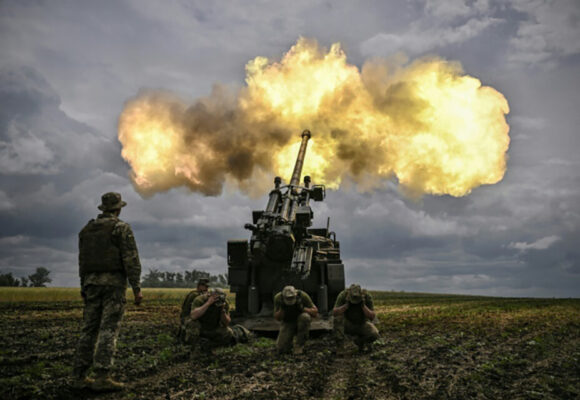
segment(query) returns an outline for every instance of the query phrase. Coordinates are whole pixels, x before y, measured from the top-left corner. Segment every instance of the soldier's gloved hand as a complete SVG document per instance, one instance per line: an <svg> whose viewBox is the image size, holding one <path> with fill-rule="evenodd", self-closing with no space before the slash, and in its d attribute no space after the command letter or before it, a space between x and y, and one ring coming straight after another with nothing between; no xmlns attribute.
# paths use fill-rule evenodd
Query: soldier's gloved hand
<svg viewBox="0 0 580 400"><path fill-rule="evenodd" d="M217 308L222 309L226 308L225 307L225 301L222 301L224 300L218 298L214 304Z"/></svg>
<svg viewBox="0 0 580 400"><path fill-rule="evenodd" d="M141 290L137 291L139 292L134 293L134 304L138 306L142 303L143 297Z"/></svg>
<svg viewBox="0 0 580 400"><path fill-rule="evenodd" d="M214 304L218 299L219 296L215 293L213 293L209 295L206 302L210 305Z"/></svg>

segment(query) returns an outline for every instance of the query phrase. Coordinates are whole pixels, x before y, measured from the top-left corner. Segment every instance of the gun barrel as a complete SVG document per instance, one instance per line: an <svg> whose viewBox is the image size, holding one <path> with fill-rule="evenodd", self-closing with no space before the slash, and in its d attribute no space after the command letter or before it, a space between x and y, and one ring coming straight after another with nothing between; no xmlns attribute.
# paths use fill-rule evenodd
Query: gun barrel
<svg viewBox="0 0 580 400"><path fill-rule="evenodd" d="M311 132L308 130L304 130L302 134L302 141L293 172L290 182L290 186L295 186L299 185L303 166L305 157L306 150L308 141L311 137Z"/></svg>
<svg viewBox="0 0 580 400"><path fill-rule="evenodd" d="M297 158L294 168L293 174L289 184L290 188L286 197L283 202L280 214L282 219L289 222L292 218L292 187L299 185L308 141L311 137L311 132L308 130L304 130L302 134L302 141Z"/></svg>

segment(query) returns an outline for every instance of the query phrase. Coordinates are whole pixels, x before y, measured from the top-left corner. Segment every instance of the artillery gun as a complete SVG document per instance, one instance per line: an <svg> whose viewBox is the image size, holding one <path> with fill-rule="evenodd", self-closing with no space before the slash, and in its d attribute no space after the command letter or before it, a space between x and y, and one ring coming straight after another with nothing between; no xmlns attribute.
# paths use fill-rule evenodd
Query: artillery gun
<svg viewBox="0 0 580 400"><path fill-rule="evenodd" d="M302 141L289 185L282 185L281 177L276 177L265 210L252 212L253 223L244 225L251 233L250 240L229 240L227 245L228 261L228 281L232 292L236 294L234 320L255 331L278 331L279 323L273 319L273 296L288 284L309 294L319 310L320 317L312 321L311 330L332 330L332 319L329 312L332 308L338 294L345 286L344 266L340 257L340 246L335 234L329 230L329 218L325 228L311 228L313 216L310 201L324 201L325 194L325 185L311 185L311 177L305 175L303 185L299 185L308 142L311 137L310 131L306 130L302 133Z"/></svg>

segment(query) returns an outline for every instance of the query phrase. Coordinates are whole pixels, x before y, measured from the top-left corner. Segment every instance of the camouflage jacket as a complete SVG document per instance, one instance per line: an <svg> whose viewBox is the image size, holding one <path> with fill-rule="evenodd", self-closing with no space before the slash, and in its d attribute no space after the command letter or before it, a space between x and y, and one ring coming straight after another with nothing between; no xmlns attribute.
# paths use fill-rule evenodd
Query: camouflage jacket
<svg viewBox="0 0 580 400"><path fill-rule="evenodd" d="M363 295L363 300L360 304L355 304L349 303L349 306L344 315L346 319L350 322L357 325L363 324L367 319L362 309L363 302L370 310L374 310L372 295L363 289L362 293ZM341 291L337 297L334 308L337 308L347 303L347 293L348 289L344 289L346 290Z"/></svg>
<svg viewBox="0 0 580 400"><path fill-rule="evenodd" d="M116 220L117 222L112 232L112 237L113 245L117 247L120 251L124 272L90 272L80 276L81 286L83 288L89 285L106 286L127 287L127 279L133 290L140 290L140 284L141 266L135 239L132 231L130 225L112 214L106 212L97 216L98 219L109 218ZM85 262L80 251L79 253L79 266ZM79 239L79 249L81 244Z"/></svg>
<svg viewBox="0 0 580 400"><path fill-rule="evenodd" d="M209 331L213 330L217 328L221 325L221 307L219 307L214 304L212 304L202 316L197 320L200 322L202 331ZM191 307L191 311L205 304L208 299L210 295L206 293L198 296L193 300ZM226 299L224 306L226 314L229 314L229 310L230 306L228 301Z"/></svg>
<svg viewBox="0 0 580 400"><path fill-rule="evenodd" d="M182 305L180 317L180 321L183 323L185 319L189 316L192 310L192 304L195 299L196 298L200 295L202 294L198 289L194 289L186 296Z"/></svg>
<svg viewBox="0 0 580 400"><path fill-rule="evenodd" d="M283 322L297 322L298 316L302 313L304 308L310 308L314 307L314 303L308 294L302 290L298 290L298 295L297 299L296 304L292 305L286 305L283 301L281 292L277 293L274 298L274 314L282 309L284 310Z"/></svg>

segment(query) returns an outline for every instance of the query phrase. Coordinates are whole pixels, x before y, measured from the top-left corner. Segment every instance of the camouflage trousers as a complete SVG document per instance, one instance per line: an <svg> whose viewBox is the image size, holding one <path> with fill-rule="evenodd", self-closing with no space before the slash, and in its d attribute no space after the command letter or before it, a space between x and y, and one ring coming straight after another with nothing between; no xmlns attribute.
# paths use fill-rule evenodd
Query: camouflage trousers
<svg viewBox="0 0 580 400"><path fill-rule="evenodd" d="M354 341L359 347L365 344L374 342L376 340L380 337L378 329L371 322L367 321L361 324L354 324L343 316L335 316L334 318L333 329L337 342L342 343L345 338L345 334L354 336L355 337Z"/></svg>
<svg viewBox="0 0 580 400"><path fill-rule="evenodd" d="M192 320L188 317L184 319L184 320L179 329L178 336L181 342L186 344L193 345L199 343L199 338L207 339L215 346L226 346L238 343L247 343L251 334L246 328L240 325L235 325L232 327L227 327L219 326L215 329L202 329L201 322Z"/></svg>
<svg viewBox="0 0 580 400"><path fill-rule="evenodd" d="M126 305L125 288L109 286L99 286L89 285L85 290L86 295L83 321L79 339L77 346L73 368L73 374L80 378L84 375L92 365L97 373L108 373L112 365L120 326Z"/></svg>
<svg viewBox="0 0 580 400"><path fill-rule="evenodd" d="M308 339L311 322L311 316L307 313L303 311L298 317L296 322L282 322L277 339L276 346L279 353L286 353L291 351L294 337L296 335L296 346L303 346Z"/></svg>
<svg viewBox="0 0 580 400"><path fill-rule="evenodd" d="M200 330L199 336L206 339L210 341L212 345L217 346L228 346L236 344L236 337L232 328L228 327L224 327L220 325L217 328L209 330L204 330L203 327Z"/></svg>
<svg viewBox="0 0 580 400"><path fill-rule="evenodd" d="M199 321L193 321L190 317L186 317L181 323L178 334L178 337L181 342L185 344L194 344L197 340L200 335L201 325Z"/></svg>

